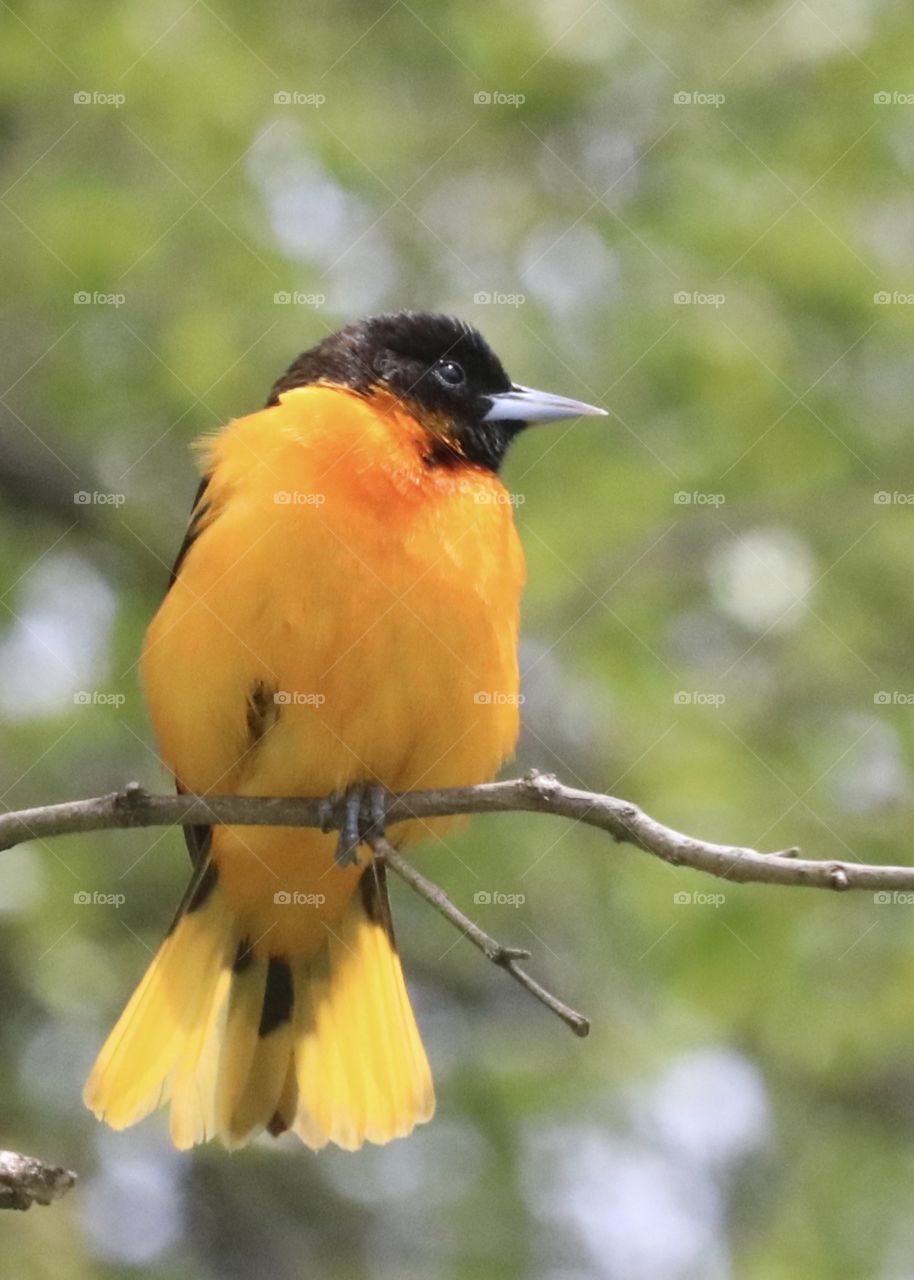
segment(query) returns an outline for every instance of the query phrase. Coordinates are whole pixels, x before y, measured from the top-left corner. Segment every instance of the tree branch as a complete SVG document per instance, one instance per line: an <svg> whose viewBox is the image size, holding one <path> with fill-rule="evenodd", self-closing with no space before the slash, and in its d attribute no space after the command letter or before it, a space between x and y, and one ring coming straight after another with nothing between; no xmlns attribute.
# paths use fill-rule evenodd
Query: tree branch
<svg viewBox="0 0 914 1280"><path fill-rule="evenodd" d="M552 776L533 772L522 779L458 788L418 791L395 795L373 787L375 801L365 836L377 855L478 947L579 1035L588 1034L589 1021L542 987L517 963L530 953L500 944L460 911L439 886L426 879L381 835L372 834L409 819L491 812L526 811L547 813L593 826L670 864L689 867L727 880L833 889L914 890L914 867L874 866L835 860L822 861L799 858L797 848L768 854L749 848L701 841L669 828L630 803L610 796L565 787ZM227 796L151 796L133 782L120 793L0 815L0 851L25 840L62 834L168 825L221 824L341 828L352 819L346 795L312 798Z"/></svg>
<svg viewBox="0 0 914 1280"><path fill-rule="evenodd" d="M38 1159L9 1151L0 1151L0 1209L26 1210L33 1204L48 1205L64 1196L76 1182L77 1175L61 1167L49 1165Z"/></svg>
<svg viewBox="0 0 914 1280"><path fill-rule="evenodd" d="M521 779L457 788L382 794L383 828L416 818L518 811L545 813L598 828L620 843L627 843L670 864L701 871L725 880L837 890L914 891L914 867L869 865L836 859L816 860L801 858L795 847L768 854L746 847L711 843L680 833L644 813L638 806L618 798L564 786L551 776L534 772ZM152 796L132 782L123 791L99 797L0 814L0 852L31 839L102 830L202 824L261 825L339 829L345 821L345 797ZM493 962L500 966L579 1035L587 1035L589 1021L538 984L519 964L530 952L498 943L456 907L441 888L427 879L382 836L366 832L375 854L454 925ZM76 1180L73 1173L12 1152L0 1152L0 1208L27 1208L33 1203L47 1204L65 1194ZM379 814L371 815L377 832Z"/></svg>
<svg viewBox="0 0 914 1280"><path fill-rule="evenodd" d="M914 866L876 866L835 859L815 860L798 857L796 848L768 854L749 848L701 841L664 825L628 801L564 786L551 776L534 773L520 779L461 788L429 790L387 796L384 804L386 826L413 818L518 811L547 813L603 829L619 843L628 843L673 865L689 867L726 880L841 890L914 890ZM0 815L0 851L27 840L63 834L169 825L220 824L319 827L326 823L327 799L317 798L225 796L151 796L133 782L123 792ZM334 825L339 825L341 815L338 802L334 808Z"/></svg>

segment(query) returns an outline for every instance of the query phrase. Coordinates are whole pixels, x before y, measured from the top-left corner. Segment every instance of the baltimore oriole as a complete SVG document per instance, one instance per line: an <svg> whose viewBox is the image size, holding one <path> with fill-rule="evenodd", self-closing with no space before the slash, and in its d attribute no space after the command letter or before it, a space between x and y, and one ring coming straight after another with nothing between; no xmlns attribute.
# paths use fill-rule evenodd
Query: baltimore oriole
<svg viewBox="0 0 914 1280"><path fill-rule="evenodd" d="M404 313L371 318L343 329L299 357L273 387L266 407L200 442L203 477L166 596L144 639L142 676L162 757L181 791L199 794L322 795L381 785L394 792L488 781L514 750L518 732L518 615L525 570L510 499L497 473L511 440L526 426L605 410L514 384L478 331L448 316ZM341 850L339 835L308 829L215 826L184 829L195 870L174 924L109 1037L86 1084L85 1101L98 1117L123 1129L169 1101L171 1137L180 1149L217 1135L229 1146L241 1145L265 1128L275 1135L289 1128L313 1149L332 1141L349 1149L406 1135L435 1109L432 1081L395 947L384 878L349 825ZM402 823L389 834L399 848L447 828L454 819Z"/></svg>

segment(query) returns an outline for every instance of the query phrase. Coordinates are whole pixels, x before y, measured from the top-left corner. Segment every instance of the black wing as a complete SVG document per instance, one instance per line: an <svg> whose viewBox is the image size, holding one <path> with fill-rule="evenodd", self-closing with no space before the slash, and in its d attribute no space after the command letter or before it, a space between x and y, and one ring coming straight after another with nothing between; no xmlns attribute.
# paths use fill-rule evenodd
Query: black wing
<svg viewBox="0 0 914 1280"><path fill-rule="evenodd" d="M209 510L205 497L208 480L205 476L199 484L193 503L188 527L171 570L168 583L168 590L172 586L191 547L199 534L202 522ZM184 837L192 863L196 869L201 864L209 852L212 840L212 826L202 824L183 828ZM179 782L176 788L180 794L182 790Z"/></svg>
<svg viewBox="0 0 914 1280"><path fill-rule="evenodd" d="M204 477L200 482L194 498L187 530L170 572L168 583L168 589L172 586L189 551L199 533L202 522L209 510L209 504L205 499L205 494L209 478Z"/></svg>

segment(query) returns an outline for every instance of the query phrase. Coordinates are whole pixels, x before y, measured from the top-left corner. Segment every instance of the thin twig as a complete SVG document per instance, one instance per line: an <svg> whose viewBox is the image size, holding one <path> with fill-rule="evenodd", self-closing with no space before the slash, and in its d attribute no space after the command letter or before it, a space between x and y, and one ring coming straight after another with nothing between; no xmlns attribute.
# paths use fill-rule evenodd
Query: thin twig
<svg viewBox="0 0 914 1280"><path fill-rule="evenodd" d="M368 838L376 857L380 858L416 892L462 932L491 962L507 971L515 980L568 1025L577 1036L588 1036L590 1029L589 1020L552 994L528 974L517 962L522 959L530 959L530 950L505 946L489 935L463 913L439 886L427 879L382 836L374 835Z"/></svg>
<svg viewBox="0 0 914 1280"><path fill-rule="evenodd" d="M798 857L794 848L768 854L746 847L716 844L693 838L662 824L631 803L617 798L567 787L549 775L531 774L524 778L460 788L420 791L388 796L385 807L386 826L412 818L515 811L549 813L607 831L618 843L628 843L671 864L686 866L726 880L841 890L914 890L914 866L880 866L835 859L815 860ZM0 850L28 840L69 833L173 825L215 824L320 827L327 819L327 798L220 796L151 796L134 783L120 793L0 815Z"/></svg>
<svg viewBox="0 0 914 1280"><path fill-rule="evenodd" d="M77 1174L58 1166L51 1166L38 1159L10 1151L0 1151L0 1209L26 1210L33 1204L48 1205L65 1195L75 1185Z"/></svg>

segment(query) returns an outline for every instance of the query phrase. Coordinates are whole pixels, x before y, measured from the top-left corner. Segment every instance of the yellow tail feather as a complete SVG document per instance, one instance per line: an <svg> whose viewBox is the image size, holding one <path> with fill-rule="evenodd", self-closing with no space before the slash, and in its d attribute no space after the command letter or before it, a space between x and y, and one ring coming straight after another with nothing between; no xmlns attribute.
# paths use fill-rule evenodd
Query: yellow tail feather
<svg viewBox="0 0 914 1280"><path fill-rule="evenodd" d="M285 1023L266 1036L259 1038L245 1087L227 1126L220 1130L220 1136L228 1147L241 1146L269 1126L277 1110L287 1077L293 1049L291 1023Z"/></svg>
<svg viewBox="0 0 914 1280"><path fill-rule="evenodd" d="M180 1064L182 1086L195 1069L193 1058L202 1022L206 1024L230 952L233 924L220 894L212 894L201 909L182 915L162 945L100 1053L83 1092L86 1105L115 1129L127 1128L167 1101L171 1094L174 1073Z"/></svg>
<svg viewBox="0 0 914 1280"><path fill-rule="evenodd" d="M252 963L234 975L224 1036L219 1052L219 1067L215 1106L216 1130L219 1134L229 1134L233 1127L233 1117L240 1103L251 1069L258 1043L258 1031L264 999L267 969L266 963Z"/></svg>
<svg viewBox="0 0 914 1280"><path fill-rule="evenodd" d="M430 1072L408 996L392 932L382 875L370 867L341 920L328 927L327 944L311 959L256 959L245 951L239 927L217 883L197 908L182 915L158 952L99 1055L85 1089L85 1101L97 1116L117 1128L127 1127L170 1100L172 1141L181 1149L218 1135L229 1148L242 1145L264 1129L276 1134L290 1128L314 1150L332 1142L349 1149L404 1136L434 1113L434 1095Z"/></svg>
<svg viewBox="0 0 914 1280"><path fill-rule="evenodd" d="M325 952L312 963L308 974L296 979L295 1022L295 1050L298 1084L298 1109L292 1126L306 1144L317 1148L329 1141L353 1150L367 1140L380 1144L407 1134L434 1114L434 1094L430 1071L411 1007L391 930L384 883L370 867L363 878L363 893L355 896Z"/></svg>

